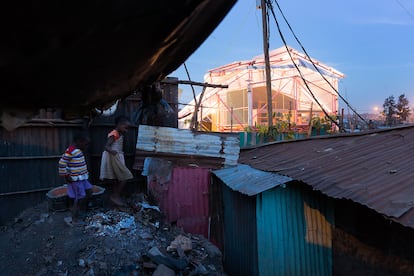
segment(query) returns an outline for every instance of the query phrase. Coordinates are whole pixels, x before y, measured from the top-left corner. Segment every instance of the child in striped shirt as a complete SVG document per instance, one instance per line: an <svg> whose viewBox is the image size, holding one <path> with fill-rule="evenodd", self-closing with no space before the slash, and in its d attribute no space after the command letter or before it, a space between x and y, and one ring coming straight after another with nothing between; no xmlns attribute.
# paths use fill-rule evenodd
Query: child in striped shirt
<svg viewBox="0 0 414 276"><path fill-rule="evenodd" d="M83 199L89 199L92 194L92 184L88 181L89 175L87 166L83 152L89 143L89 137L83 132L74 135L73 142L66 150L59 161L59 175L65 178L67 184L67 193L72 203L72 218L66 219L66 223L75 223L78 218L78 212L80 201L86 204Z"/></svg>

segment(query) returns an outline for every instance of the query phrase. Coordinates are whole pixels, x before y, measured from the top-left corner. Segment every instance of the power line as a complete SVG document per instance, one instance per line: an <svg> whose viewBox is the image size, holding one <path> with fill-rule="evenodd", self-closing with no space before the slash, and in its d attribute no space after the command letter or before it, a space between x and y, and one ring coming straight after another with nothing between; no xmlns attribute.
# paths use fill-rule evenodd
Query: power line
<svg viewBox="0 0 414 276"><path fill-rule="evenodd" d="M332 118L327 112L319 101L314 94L308 85L306 80L303 75L301 71L295 62L290 51L288 47L285 39L281 31L281 29L278 21L275 15L273 7L271 1L266 0L266 2L268 6L272 13L272 15L275 21L279 34L292 62L294 65L305 85L312 97L321 109L327 118L338 127L340 131L344 130L342 126L339 125L337 121Z"/></svg>
<svg viewBox="0 0 414 276"><path fill-rule="evenodd" d="M275 0L275 2L282 16L288 27L292 33L295 39L298 43L305 54L315 69L321 76L326 82L337 94L345 103L362 121L368 125L368 124L365 120L351 105L339 92L326 78L322 73L320 70L313 61L300 41L296 35L287 19L284 14L277 0ZM273 16L276 19L273 8L273 6L269 3Z"/></svg>
<svg viewBox="0 0 414 276"><path fill-rule="evenodd" d="M414 20L414 15L402 4L399 0L395 0L400 7L407 13L409 17Z"/></svg>

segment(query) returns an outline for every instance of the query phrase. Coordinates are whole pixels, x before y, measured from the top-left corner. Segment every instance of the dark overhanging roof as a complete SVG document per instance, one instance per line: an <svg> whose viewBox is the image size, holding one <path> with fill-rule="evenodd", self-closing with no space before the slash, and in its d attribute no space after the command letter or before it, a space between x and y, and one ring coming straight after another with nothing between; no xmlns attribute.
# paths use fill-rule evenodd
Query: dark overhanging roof
<svg viewBox="0 0 414 276"><path fill-rule="evenodd" d="M348 199L366 206L408 227L414 228L414 171L412 167L414 162L414 125L392 129L366 132L366 133L332 136L276 143L269 145L241 151L239 162L264 171L275 172L305 183L331 197Z"/></svg>
<svg viewBox="0 0 414 276"><path fill-rule="evenodd" d="M50 107L63 108L66 114L84 114L96 107L108 107L114 100L128 96L137 88L161 80L183 63L202 43L230 10L237 0L174 0L140 1L131 0L115 1L84 1L80 6L77 2L44 0L46 1L8 1L3 4L0 13L0 30L2 37L0 44L0 113L5 110L35 112L40 108Z"/></svg>

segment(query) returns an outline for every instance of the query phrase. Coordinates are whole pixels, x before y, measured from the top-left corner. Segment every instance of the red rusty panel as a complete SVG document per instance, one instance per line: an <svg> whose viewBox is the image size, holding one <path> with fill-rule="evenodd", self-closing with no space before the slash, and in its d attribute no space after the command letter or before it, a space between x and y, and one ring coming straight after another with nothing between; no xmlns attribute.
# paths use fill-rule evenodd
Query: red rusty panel
<svg viewBox="0 0 414 276"><path fill-rule="evenodd" d="M181 227L187 232L195 234L201 234L207 237L208 235L209 199L208 192L210 180L210 168L179 167L173 168L170 182L161 185L154 182L150 182L150 189L159 202L161 210L165 213L168 222L177 224L177 226Z"/></svg>

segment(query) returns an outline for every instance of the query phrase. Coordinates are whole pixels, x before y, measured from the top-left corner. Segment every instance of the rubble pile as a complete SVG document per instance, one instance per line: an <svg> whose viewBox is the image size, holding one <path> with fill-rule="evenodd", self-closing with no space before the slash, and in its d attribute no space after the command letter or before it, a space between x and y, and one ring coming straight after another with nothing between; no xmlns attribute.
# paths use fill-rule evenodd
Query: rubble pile
<svg viewBox="0 0 414 276"><path fill-rule="evenodd" d="M158 207L145 202L145 197L141 196L129 198L128 207L120 209L112 209L104 207L88 211L85 215L84 224L70 227L64 223L63 219L69 212L43 213L47 207L39 206L16 219L15 223L3 229L0 233L0 270L9 275L149 275L225 275L222 266L222 256L219 249L202 236L185 233L180 229L165 223Z"/></svg>

